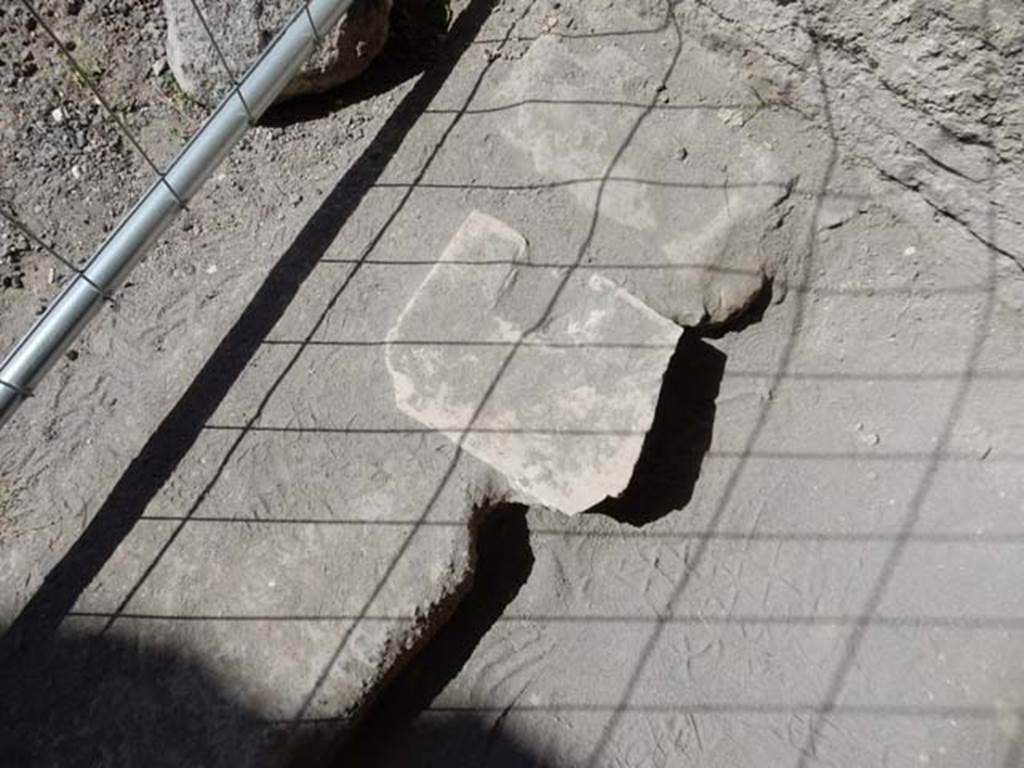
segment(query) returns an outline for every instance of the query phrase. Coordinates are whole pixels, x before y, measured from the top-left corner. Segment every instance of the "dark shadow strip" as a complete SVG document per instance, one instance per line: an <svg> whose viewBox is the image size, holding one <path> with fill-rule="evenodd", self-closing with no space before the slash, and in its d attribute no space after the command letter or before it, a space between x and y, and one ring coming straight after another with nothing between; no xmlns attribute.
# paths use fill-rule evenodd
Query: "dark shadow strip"
<svg viewBox="0 0 1024 768"><path fill-rule="evenodd" d="M369 190L373 188L417 121L431 103L493 9L490 0L473 0L452 27L449 52L421 77L395 109L368 147L337 183L267 275L266 279L177 403L166 416L125 471L87 527L53 569L0 640L0 677L17 672L19 653L50 642L66 614L130 532L150 502L170 478L252 358Z"/></svg>

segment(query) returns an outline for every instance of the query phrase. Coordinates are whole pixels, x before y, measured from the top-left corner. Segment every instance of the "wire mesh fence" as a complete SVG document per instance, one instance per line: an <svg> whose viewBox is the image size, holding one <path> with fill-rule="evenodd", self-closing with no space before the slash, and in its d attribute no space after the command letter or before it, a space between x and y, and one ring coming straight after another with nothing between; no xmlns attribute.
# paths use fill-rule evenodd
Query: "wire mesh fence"
<svg viewBox="0 0 1024 768"><path fill-rule="evenodd" d="M836 277L816 274L816 268L826 261L813 224L808 232L812 253L804 268L803 281L793 287L797 298L790 306L793 314L780 323L784 354L763 369L729 372L730 376L765 383L767 395L758 406L752 406L748 433L738 445L710 453L709 460L725 466L703 498L704 505L672 526L659 530L627 531L608 534L630 540L678 541L678 570L660 574L666 585L656 606L648 613L588 613L549 615L527 612L506 615L504 622L527 627L522 634L544 632L557 638L553 626L570 625L579 636L602 624L626 627L638 638L630 653L615 661L623 673L623 688L600 699L565 700L535 703L515 693L502 700L484 702L475 709L524 717L533 713L548 720L598 718L603 723L600 740L591 744L595 765L614 748L622 733L630 730L631 718L654 712L675 718L682 728L696 717L715 728L715 717L729 718L756 732L758 722L791 737L794 756L802 762L828 741L828 728L874 715L879 722L915 719L934 728L951 719L996 722L1006 714L997 707L974 707L966 695L935 704L886 700L883 691L858 703L844 702L841 695L849 680L857 680L859 663L871 668L872 649L864 640L881 629L922 630L922 641L949 629L977 642L976 628L1013 633L1021 626L1017 615L966 616L953 612L933 616L923 607L914 615L881 615L880 600L886 592L897 592L908 576L897 568L898 563L916 552L979 552L999 538L1004 552L1011 552L1022 541L1016 526L1017 535L968 530L966 519L974 520L961 509L949 513L957 521L944 528L934 520L945 488L939 481L944 467L955 465L966 468L960 482L970 471L987 480L983 463L974 454L958 453L953 429L979 382L997 374L979 369L979 356L994 303L994 271L988 279L948 286L948 294L972 301L979 311L973 325L965 330L965 354L948 362L949 368L932 374L870 368L857 371L835 363L835 369L808 369L799 356L812 321L825 322L814 303L821 297L840 297L858 303L865 318L887 311L887 299L901 300L923 290L911 284L881 287L831 282ZM363 519L348 511L354 500L343 495L350 484L330 477L317 490L335 503L312 508L315 515L296 503L296 494L290 494L257 521L247 505L253 494L244 484L268 471L244 448L265 442L278 455L287 455L292 463L300 465L324 445L386 437L414 444L423 437L414 430L403 433L388 425L352 425L339 391L353 386L351 377L335 383L326 401L335 403L335 411L320 412L299 427L281 418L262 418L266 404L273 399L298 400L290 395L304 391L294 382L303 366L296 363L344 347L347 354L361 345L379 349L386 341L369 332L353 341L351 328L328 314L338 306L356 313L360 302L342 303L353 293L371 294L375 282L398 282L394 275L417 264L397 262L373 250L385 237L376 233L366 253L347 261L324 259L316 252L317 238L312 227L304 230L264 290L246 311L238 327L197 380L208 389L202 399L191 390L181 406L175 409L154 435L151 445L159 447L147 453L158 460L130 467L88 531L57 578L48 579L43 596L68 609L95 576L107 567L103 554L122 542L109 539L122 528L126 510L138 519L140 528L166 526L157 554L145 553L146 568L128 599L91 612L77 611L79 619L100 620L103 624L172 626L221 625L323 626L325 622L380 621L395 617L372 613L369 597L365 605L331 615L326 609L271 617L256 598L239 586L264 575L262 561L233 581L209 575L206 581L190 570L190 579L209 589L197 602L182 605L177 612L155 610L140 587L144 580L161 584L153 593L166 594L173 579L158 568L169 562L195 563L203 543L218 537L229 542L232 530L246 529L250 534L244 545L251 548L254 540L275 548L287 546L288 538L273 536L280 529L316 531L307 538L290 540L323 542L323 562L338 560L339 544L324 531L355 530L380 538L388 528L414 531L419 536L432 525L456 524L423 519L425 512L417 506L421 500L413 498L405 514L386 519ZM785 403L792 390L803 386L813 399L830 401L815 392L846 392L859 387L877 399L880 386L886 383L920 391L929 375L941 385L951 384L948 399L934 397L937 406L931 429L905 451L860 450L850 453L827 452L803 442L804 436L793 433ZM651 703L649 672L674 641L684 645L687 638L710 627L716 631L723 656L741 670L747 658L742 654L747 646L737 637L761 632L758 648L772 647L780 659L792 656L792 666L784 669L803 671L814 668L800 655L817 630L834 631L837 641L833 644L840 652L822 662L821 689L806 693L783 687L760 689L748 684L749 690L724 703L709 696L692 695L692 680L665 695L664 701ZM804 561L825 569L846 570L848 553L857 558L860 590L851 589L837 616L818 604L806 606L796 615L787 601L765 601L749 614L724 610L710 615L694 598L707 574L729 569L720 567L725 547L755 575L754 584L777 576L770 550L786 545L796 549ZM827 464L839 462L849 469L840 491L825 496L823 507L859 490L864 498L854 506L872 507L877 477L904 477L906 488L890 480L891 485L906 491L894 499L887 515L877 520L866 514L852 522L817 507L819 495L809 492L799 511L807 511L806 519L795 513L776 515L776 529L766 523L786 498L766 483L765 466L789 464L803 479L824 473ZM264 387L255 392L260 405L239 423L213 419L218 385L241 374L239 350L245 343L275 345L291 360L278 378L268 377ZM331 299L318 305L309 292L301 295L295 303L309 302L317 312L322 311L313 329L264 341L277 318L268 316L266 295L296 288L295 271L305 263L309 272L316 262L334 270ZM413 189L451 197L475 195L474 200L485 200L491 190L481 183L459 185L446 178L444 185L424 180L437 152L431 152L412 178L381 182L378 186L398 188L401 201L382 229L398 221L410 229L422 219L421 210L401 211L413 197ZM164 490L181 461L194 469L207 485L188 504ZM330 672L330 665L350 640L348 630L338 630L324 642L337 645L311 689L302 693L312 699ZM205 464L206 453L193 449L201 434L226 438L215 445L227 446L215 461ZM551 538L593 537L595 532L552 525L551 531L533 531ZM40 597L26 614L31 620L22 624L45 624L51 605ZM320 221L344 219L338 200L326 200ZM148 504L162 493L172 496L162 517L146 510ZM487 109L470 107L475 90L462 108L449 112L454 122ZM834 194L825 178L814 196L816 212ZM394 148L394 135L383 131L378 141L383 155ZM531 178L498 191L530 193ZM455 708L439 705L431 710L440 717L449 716ZM1000 523L994 512L981 512L976 519ZM1004 764L1015 765L1020 761L1016 745ZM441 466L428 481L440 483L446 468ZM307 570L290 575L298 583L310 577ZM443 143L459 135L446 129L438 144ZM365 450L360 443L360 461L353 464L367 464ZM751 582L750 575L741 580L738 572L734 580L742 586ZM821 97L827 105L831 93L823 86ZM779 444L780 435L789 435L793 441ZM1019 456L1004 456L1003 462L1019 461ZM404 547L395 551L396 561L406 553ZM296 718L307 717L304 703ZM375 182L362 179L368 192ZM1010 527L1013 519L1008 513L1003 523ZM744 506L737 498L758 501ZM360 177L353 173L350 182L360 184ZM859 560L865 550L870 554L863 563ZM744 488L757 485L757 495ZM928 555L929 559L940 560L941 555ZM776 646L769 645L775 631ZM847 732L835 727L844 739ZM802 479L801 489L811 484ZM402 307L396 298L395 312Z"/></svg>
<svg viewBox="0 0 1024 768"><path fill-rule="evenodd" d="M228 93L172 161L163 165L145 148L143 141L97 83L98 70L85 63L31 0L21 0L30 31L40 29L55 53L63 59L76 82L84 88L127 143L132 147L155 178L148 190L124 216L92 257L81 266L64 252L62 246L51 244L20 216L9 200L0 201L0 213L7 225L69 272L62 290L0 364L0 425L7 421L17 406L31 395L35 384L64 352L103 302L113 302L114 293L133 267L177 213L181 211L217 165L283 89L322 37L322 30L331 29L351 5L351 0L306 0L296 7L289 19L242 76L237 77L197 0L189 2L230 82ZM66 119L63 105L55 108L50 117L59 124Z"/></svg>

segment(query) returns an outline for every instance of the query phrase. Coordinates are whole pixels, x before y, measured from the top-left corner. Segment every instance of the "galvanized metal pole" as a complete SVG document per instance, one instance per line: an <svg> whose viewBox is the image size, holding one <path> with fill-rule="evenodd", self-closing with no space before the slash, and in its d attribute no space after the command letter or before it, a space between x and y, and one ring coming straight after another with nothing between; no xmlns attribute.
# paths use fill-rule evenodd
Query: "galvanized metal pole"
<svg viewBox="0 0 1024 768"><path fill-rule="evenodd" d="M271 104L307 58L320 38L332 30L354 0L308 0L291 18L238 83L193 136L164 173L133 206L81 271L77 272L44 313L0 364L0 428L4 425L22 401L29 396L39 380L63 354L108 297L113 294L148 249L249 128L252 120L259 117Z"/></svg>

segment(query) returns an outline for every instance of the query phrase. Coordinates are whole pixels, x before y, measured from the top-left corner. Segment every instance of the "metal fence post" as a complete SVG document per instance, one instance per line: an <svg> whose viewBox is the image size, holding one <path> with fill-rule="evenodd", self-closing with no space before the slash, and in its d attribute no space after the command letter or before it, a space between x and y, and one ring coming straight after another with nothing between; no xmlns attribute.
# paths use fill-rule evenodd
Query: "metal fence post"
<svg viewBox="0 0 1024 768"><path fill-rule="evenodd" d="M46 372L59 359L108 297L112 296L135 265L257 118L268 108L312 52L318 41L338 23L354 0L307 0L294 14L171 163L157 179L129 211L82 269L76 273L48 308L0 364L0 424L1 428ZM36 10L26 3L33 15Z"/></svg>

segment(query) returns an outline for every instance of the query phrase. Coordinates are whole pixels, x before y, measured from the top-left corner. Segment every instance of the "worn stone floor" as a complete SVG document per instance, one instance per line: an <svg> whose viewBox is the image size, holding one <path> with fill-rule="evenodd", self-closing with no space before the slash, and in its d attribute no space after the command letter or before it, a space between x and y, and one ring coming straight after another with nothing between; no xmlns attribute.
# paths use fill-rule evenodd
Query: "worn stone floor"
<svg viewBox="0 0 1024 768"><path fill-rule="evenodd" d="M326 160L306 202L266 231L238 225L217 247L224 267L253 252L257 261L202 307L179 294L150 319L142 306L94 334L147 334L161 321L183 329L153 353L124 342L40 393L34 406L62 411L55 443L27 407L17 419L25 441L3 446L5 478L17 479L17 535L3 537L3 602L1 755L30 764L275 765L322 759L339 764L527 766L1018 765L1022 730L1021 475L1024 277L1015 263L864 162L834 126L753 94L733 62L689 36L668 5L471 1L456 19L448 59L401 87L394 109L363 143ZM659 395L652 462L619 503L600 504L574 518L511 494L496 452L471 450L475 416L441 430L402 409L387 355L397 324L471 211L490 215L528 242L528 266L566 276L599 274L688 331ZM478 352L479 376L500 381L507 352L501 344ZM465 345L479 328L452 326L434 344ZM821 100L843 99L843 85L822 79ZM520 399L548 397L543 371ZM283 169L281 183L303 185L301 170ZM333 123L314 138L329 148Z"/></svg>

